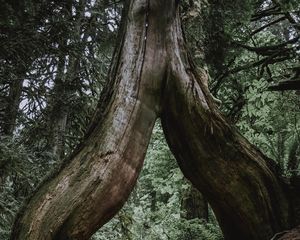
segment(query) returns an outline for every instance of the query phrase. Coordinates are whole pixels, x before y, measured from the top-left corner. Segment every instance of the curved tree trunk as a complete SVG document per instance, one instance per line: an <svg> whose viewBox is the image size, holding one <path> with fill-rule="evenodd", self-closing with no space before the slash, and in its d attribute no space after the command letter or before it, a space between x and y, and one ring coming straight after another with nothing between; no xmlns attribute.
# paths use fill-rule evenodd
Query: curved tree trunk
<svg viewBox="0 0 300 240"><path fill-rule="evenodd" d="M288 227L288 203L279 181L266 161L265 157L236 132L224 119L215 106L213 100L203 82L206 76L197 74L185 48L178 11L177 0L131 0L126 2L120 36L119 48L116 52L109 79L107 89L102 96L101 101L90 131L81 147L53 178L43 184L29 201L25 210L20 213L15 224L11 238L15 240L88 239L97 229L111 218L122 206L132 189L141 168L154 123L160 115L167 140L185 175L205 197L211 205L217 217L226 239L240 239L263 240Z"/></svg>
<svg viewBox="0 0 300 240"><path fill-rule="evenodd" d="M168 142L184 174L204 195L212 206L226 239L268 239L275 233L288 226L288 203L279 181L269 167L263 155L251 145L228 124L216 108L212 98L203 84L204 75L198 75L184 47L184 42L179 22L172 29L173 34L178 37L173 39L172 55L169 68L169 73L165 90L166 97L162 114L162 125Z"/></svg>
<svg viewBox="0 0 300 240"><path fill-rule="evenodd" d="M127 198L135 183L139 172L141 168L153 127L156 120L160 102L160 78L162 74L159 70L164 62L157 62L155 57L164 52L158 50L153 53L154 46L146 45L147 41L146 15L140 11L148 6L140 5L145 1L134 1L126 9L129 13L124 23L120 38L121 40L119 49L116 54L109 80L109 90L106 94L105 109L100 123L96 117L93 130L86 139L80 149L55 177L46 182L35 194L30 200L23 213L19 215L14 227L11 239L29 240L68 239L88 239L97 229L111 218L121 207Z"/></svg>

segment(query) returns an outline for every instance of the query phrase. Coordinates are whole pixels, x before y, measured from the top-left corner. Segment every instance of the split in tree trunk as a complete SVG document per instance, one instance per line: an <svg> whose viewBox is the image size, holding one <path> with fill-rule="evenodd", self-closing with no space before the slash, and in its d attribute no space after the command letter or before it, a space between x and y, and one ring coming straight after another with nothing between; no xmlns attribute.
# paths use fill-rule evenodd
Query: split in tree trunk
<svg viewBox="0 0 300 240"><path fill-rule="evenodd" d="M118 48L112 65L107 87L100 100L100 104L87 137L81 146L63 166L59 172L43 184L28 202L26 209L19 214L11 236L11 240L87 239L101 226L105 223L122 207L133 187L141 168L155 120L160 116L168 143L185 175L209 202L215 213L226 239L264 240L289 227L289 206L283 187L273 171L270 163L257 149L250 144L231 126L227 122L219 112L212 97L203 83L206 76L198 74L187 52L182 32L178 10L178 0L132 0L126 1Z"/></svg>

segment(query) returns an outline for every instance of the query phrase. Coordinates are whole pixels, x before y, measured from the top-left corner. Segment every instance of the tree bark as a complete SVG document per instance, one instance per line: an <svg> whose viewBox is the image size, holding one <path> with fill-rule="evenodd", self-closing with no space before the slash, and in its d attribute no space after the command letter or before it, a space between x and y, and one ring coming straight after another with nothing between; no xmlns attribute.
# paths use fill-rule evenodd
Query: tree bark
<svg viewBox="0 0 300 240"><path fill-rule="evenodd" d="M3 122L3 126L1 126L3 135L12 137L16 126L17 116L18 116L19 104L20 104L23 85L23 78L25 74L25 72L23 69L17 76L22 78L12 80L12 81L9 88L9 94L7 98L6 106L5 111Z"/></svg>
<svg viewBox="0 0 300 240"><path fill-rule="evenodd" d="M289 231L285 231L275 234L273 238L270 240L299 240L300 238L300 226L297 227Z"/></svg>
<svg viewBox="0 0 300 240"><path fill-rule="evenodd" d="M102 96L92 124L85 140L81 146L62 167L60 171L42 185L29 201L25 209L19 214L11 236L11 240L87 239L101 226L109 220L123 205L134 185L141 168L153 126L157 117L161 116L163 128L168 142L184 174L208 200L215 213L226 239L265 240L289 226L288 201L282 186L265 157L230 126L216 108L213 98L203 83L207 76L197 74L185 47L178 10L178 0L129 0L125 4L119 43L111 69L107 86Z"/></svg>
<svg viewBox="0 0 300 240"><path fill-rule="evenodd" d="M171 31L174 35L172 47L169 52L171 56L167 81L164 95L166 96L162 113L162 124L168 143L178 162L184 174L200 191L207 198L215 213L226 239L268 239L275 233L288 226L288 202L281 185L262 153L244 139L233 127L229 125L217 109L211 96L203 85L204 76L198 76L184 46L184 41L179 22L178 22ZM180 20L177 16L176 21Z"/></svg>
<svg viewBox="0 0 300 240"><path fill-rule="evenodd" d="M66 125L67 125L69 104L68 105L69 97L67 93L68 82L67 84L68 79L64 78L68 75L64 73L66 66L65 60L65 56L60 56L57 68L57 74L54 83L54 87L51 98L48 105L49 117L47 121L49 129L48 131L49 133L48 142L49 140L49 147L55 158L59 161L63 158L64 154ZM74 69L68 69L68 71L74 71Z"/></svg>

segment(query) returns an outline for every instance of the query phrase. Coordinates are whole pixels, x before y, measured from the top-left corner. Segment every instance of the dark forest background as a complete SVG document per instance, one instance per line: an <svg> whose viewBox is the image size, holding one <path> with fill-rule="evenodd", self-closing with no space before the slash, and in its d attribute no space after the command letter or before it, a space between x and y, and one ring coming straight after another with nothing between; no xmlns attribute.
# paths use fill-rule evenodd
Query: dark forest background
<svg viewBox="0 0 300 240"><path fill-rule="evenodd" d="M122 1L102 0L69 0L65 1L51 0L1 0L0 17L0 239L8 239L14 217L24 200L42 180L47 175L62 162L82 139L95 109L109 69L121 16ZM286 178L299 175L300 145L300 2L296 0L204 0L190 1L181 1L181 15L186 38L193 57L198 66L206 69L210 76L209 88L220 104L220 109L243 134L248 139L279 164L282 176ZM93 240L108 239L143 239L147 240L158 239L222 239L222 234L212 211L203 197L185 180L165 142L159 121L156 123L144 166L136 187L126 205L116 217L93 236Z"/></svg>

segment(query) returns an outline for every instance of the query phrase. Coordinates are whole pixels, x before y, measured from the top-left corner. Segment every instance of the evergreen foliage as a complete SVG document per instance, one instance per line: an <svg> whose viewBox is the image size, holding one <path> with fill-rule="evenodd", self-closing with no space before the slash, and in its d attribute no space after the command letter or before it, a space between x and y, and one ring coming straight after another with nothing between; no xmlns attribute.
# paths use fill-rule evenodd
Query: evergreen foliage
<svg viewBox="0 0 300 240"><path fill-rule="evenodd" d="M71 153L84 135L94 111L108 72L120 19L122 1L107 0L103 1L84 0L74 1L40 1L24 0L20 1L1 1L0 18L0 197L0 239L8 239L14 217L24 200L51 170L58 166L65 157ZM284 177L299 176L300 150L300 104L299 91L273 92L268 90L270 86L287 79L300 80L299 46L300 18L300 1L268 0L255 1L251 0L236 1L206 0L182 1L181 14L186 35L192 55L198 66L206 68L211 77L209 84L211 91L222 103L220 107L225 115L233 122L250 141L264 151L270 157L276 160ZM143 169L136 187L130 198L119 214L92 237L93 240L180 239L192 240L197 239L218 240L223 238L211 208L207 220L198 218L187 219L182 216L182 202L184 191L190 187L190 183L185 180L167 146L159 122L155 127ZM59 154L56 148L61 148Z"/></svg>

